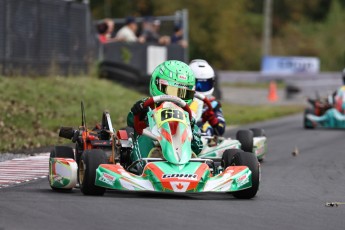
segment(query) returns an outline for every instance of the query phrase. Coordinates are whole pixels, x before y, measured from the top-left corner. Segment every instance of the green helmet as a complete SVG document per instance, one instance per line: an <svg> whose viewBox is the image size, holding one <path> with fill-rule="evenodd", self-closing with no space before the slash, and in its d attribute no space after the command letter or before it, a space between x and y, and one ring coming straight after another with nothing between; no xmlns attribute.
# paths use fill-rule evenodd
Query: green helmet
<svg viewBox="0 0 345 230"><path fill-rule="evenodd" d="M175 60L170 60L164 62L156 67L152 74L150 84L150 96L169 95L176 96L182 99L188 103L186 104L191 104L194 96L195 90L195 77L192 71L188 65L183 62Z"/></svg>

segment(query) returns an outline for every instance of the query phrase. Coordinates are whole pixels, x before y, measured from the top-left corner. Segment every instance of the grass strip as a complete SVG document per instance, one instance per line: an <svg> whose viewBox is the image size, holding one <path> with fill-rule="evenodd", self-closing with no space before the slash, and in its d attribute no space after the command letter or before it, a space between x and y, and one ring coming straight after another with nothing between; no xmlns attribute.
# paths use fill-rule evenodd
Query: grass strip
<svg viewBox="0 0 345 230"><path fill-rule="evenodd" d="M8 78L0 77L0 152L11 151L66 143L70 143L70 141L57 137L60 126L71 126L77 128L81 123L81 116L80 101L83 100L85 105L87 125L92 128L97 122L100 122L102 113L105 109L110 112L114 128L117 129L125 126L128 112L134 103L145 96L118 84L106 80L89 77L39 77L35 78L23 77L10 77ZM291 106L255 106L223 104L223 110L229 125L238 125L263 120L295 113L301 111L301 107Z"/></svg>

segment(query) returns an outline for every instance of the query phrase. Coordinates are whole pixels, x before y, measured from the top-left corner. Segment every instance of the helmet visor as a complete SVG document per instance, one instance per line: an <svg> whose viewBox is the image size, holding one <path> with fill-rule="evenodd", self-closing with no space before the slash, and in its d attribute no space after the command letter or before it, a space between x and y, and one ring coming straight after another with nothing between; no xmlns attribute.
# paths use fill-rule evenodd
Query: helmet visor
<svg viewBox="0 0 345 230"><path fill-rule="evenodd" d="M209 78L211 79L197 79L196 84L196 91L199 92L206 92L210 90L214 87L214 78Z"/></svg>
<svg viewBox="0 0 345 230"><path fill-rule="evenodd" d="M190 89L184 88L182 88L165 84L160 81L158 81L157 88L163 93L167 95L176 96L182 99L183 100L189 100L194 98L195 91Z"/></svg>

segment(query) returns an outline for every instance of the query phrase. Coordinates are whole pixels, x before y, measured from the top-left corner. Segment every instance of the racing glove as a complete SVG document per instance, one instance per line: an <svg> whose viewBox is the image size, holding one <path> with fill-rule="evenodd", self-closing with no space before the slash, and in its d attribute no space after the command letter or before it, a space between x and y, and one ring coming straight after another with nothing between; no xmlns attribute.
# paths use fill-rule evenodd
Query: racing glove
<svg viewBox="0 0 345 230"><path fill-rule="evenodd" d="M207 120L209 124L213 127L217 126L219 122L217 117L216 116L216 115L213 110L206 110L202 115L202 120L204 124Z"/></svg>
<svg viewBox="0 0 345 230"><path fill-rule="evenodd" d="M134 115L136 115L141 114L144 110L143 106L144 102L145 101L141 100L139 101L138 101L132 106L131 111Z"/></svg>
<svg viewBox="0 0 345 230"><path fill-rule="evenodd" d="M134 116L138 116L139 118L139 120L134 119L133 126L137 134L141 135L144 128L148 127L147 126L145 119L146 119L146 114L148 110L147 108L143 108L144 102L148 99L146 98L143 99L138 101L132 106L131 111Z"/></svg>

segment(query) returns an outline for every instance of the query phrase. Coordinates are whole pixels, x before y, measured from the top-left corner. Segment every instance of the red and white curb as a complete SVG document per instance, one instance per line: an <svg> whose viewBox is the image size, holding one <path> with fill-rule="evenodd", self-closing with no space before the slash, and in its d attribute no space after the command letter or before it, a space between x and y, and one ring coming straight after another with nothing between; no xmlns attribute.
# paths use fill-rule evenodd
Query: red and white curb
<svg viewBox="0 0 345 230"><path fill-rule="evenodd" d="M11 185L18 184L29 181L47 177L49 172L49 153L45 153L37 156L32 156L24 158L18 158L2 162L0 162L0 188L7 187Z"/></svg>

